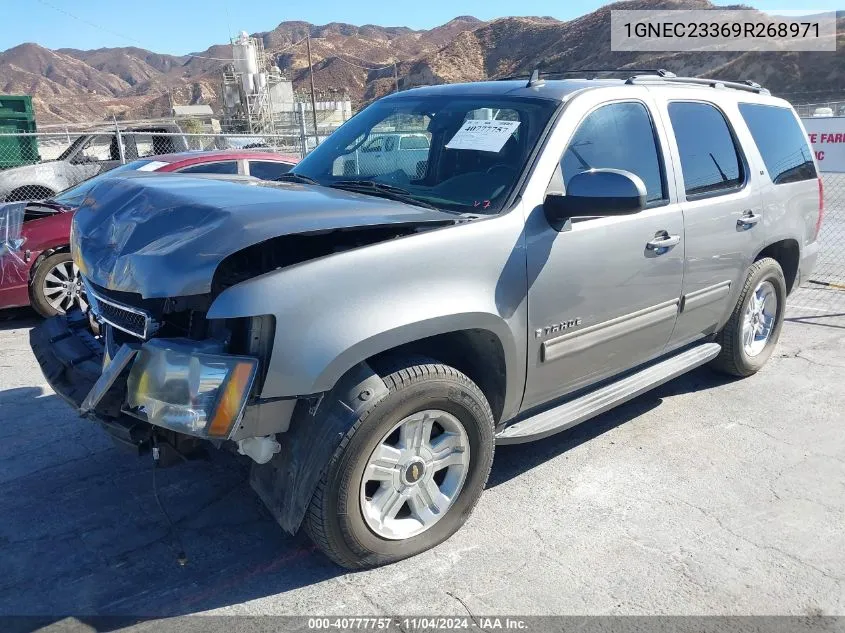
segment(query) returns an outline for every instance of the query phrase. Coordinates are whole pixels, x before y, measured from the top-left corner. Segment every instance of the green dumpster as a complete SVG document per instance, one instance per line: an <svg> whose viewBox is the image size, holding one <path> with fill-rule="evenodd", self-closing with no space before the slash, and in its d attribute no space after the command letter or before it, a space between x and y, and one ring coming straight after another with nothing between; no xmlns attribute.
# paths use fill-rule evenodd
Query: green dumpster
<svg viewBox="0 0 845 633"><path fill-rule="evenodd" d="M21 133L31 133L36 131L35 113L33 109L31 95L0 95L0 169L36 163L40 162L37 137L33 136L20 136ZM16 136L6 136L11 134Z"/></svg>

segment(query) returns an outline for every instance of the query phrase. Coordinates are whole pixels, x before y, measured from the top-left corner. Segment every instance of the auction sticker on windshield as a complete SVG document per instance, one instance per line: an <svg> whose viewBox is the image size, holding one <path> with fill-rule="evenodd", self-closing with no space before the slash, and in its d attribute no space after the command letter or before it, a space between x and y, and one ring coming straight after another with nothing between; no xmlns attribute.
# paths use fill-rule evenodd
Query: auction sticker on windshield
<svg viewBox="0 0 845 633"><path fill-rule="evenodd" d="M460 149L493 152L498 153L519 125L520 121L479 120L469 119L464 122L462 126L445 147L449 149Z"/></svg>

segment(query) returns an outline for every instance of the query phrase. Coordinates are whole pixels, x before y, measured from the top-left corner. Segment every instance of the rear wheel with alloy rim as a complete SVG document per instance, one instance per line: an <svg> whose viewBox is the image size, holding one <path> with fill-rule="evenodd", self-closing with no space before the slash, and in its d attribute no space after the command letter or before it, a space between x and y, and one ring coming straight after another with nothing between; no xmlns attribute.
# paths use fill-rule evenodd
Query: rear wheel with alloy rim
<svg viewBox="0 0 845 633"><path fill-rule="evenodd" d="M402 368L383 376L390 393L364 413L346 435L331 460L311 501L305 521L305 529L314 542L335 562L347 568L364 568L393 562L425 551L447 539L465 522L479 498L488 477L493 457L493 417L483 393L467 376L448 366L415 358L399 363Z"/></svg>
<svg viewBox="0 0 845 633"><path fill-rule="evenodd" d="M749 357L758 356L765 348L771 337L774 327L777 314L778 303L776 291L771 281L765 280L758 283L751 295L744 315L741 334L745 354Z"/></svg>
<svg viewBox="0 0 845 633"><path fill-rule="evenodd" d="M42 316L47 317L66 313L75 308L81 308L84 312L88 307L79 270L72 260L70 253L56 253L41 261L32 277L30 291L32 307Z"/></svg>
<svg viewBox="0 0 845 633"><path fill-rule="evenodd" d="M786 285L782 269L775 259L764 258L755 262L749 269L741 292L730 318L716 339L722 346L721 354L712 362L714 368L734 376L745 377L757 372L770 357L778 340L783 322L786 298Z"/></svg>

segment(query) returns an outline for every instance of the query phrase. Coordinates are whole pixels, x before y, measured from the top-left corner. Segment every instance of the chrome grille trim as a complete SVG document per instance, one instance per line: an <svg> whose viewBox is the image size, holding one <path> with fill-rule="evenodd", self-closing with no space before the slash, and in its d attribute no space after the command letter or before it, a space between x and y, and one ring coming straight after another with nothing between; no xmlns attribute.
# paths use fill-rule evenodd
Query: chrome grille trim
<svg viewBox="0 0 845 633"><path fill-rule="evenodd" d="M150 314L144 310L123 304L107 297L93 289L91 285L83 278L83 282L85 286L90 307L96 319L135 337L145 340L157 331L160 324L154 320Z"/></svg>

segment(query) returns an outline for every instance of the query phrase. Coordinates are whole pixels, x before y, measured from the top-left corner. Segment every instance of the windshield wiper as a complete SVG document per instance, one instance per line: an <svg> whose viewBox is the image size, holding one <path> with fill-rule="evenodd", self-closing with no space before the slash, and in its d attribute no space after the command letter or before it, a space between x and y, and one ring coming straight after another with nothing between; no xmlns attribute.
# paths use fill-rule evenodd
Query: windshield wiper
<svg viewBox="0 0 845 633"><path fill-rule="evenodd" d="M343 188L362 187L368 189L373 189L405 195L411 195L410 192L400 187L379 182L372 180L341 180L335 182L330 185L339 188Z"/></svg>
<svg viewBox="0 0 845 633"><path fill-rule="evenodd" d="M289 182L294 182L308 184L319 185L320 183L316 179L300 174L292 172L289 172L282 175L275 179L276 181Z"/></svg>
<svg viewBox="0 0 845 633"><path fill-rule="evenodd" d="M72 208L53 199L29 201L25 204L27 208L34 207L38 207L50 209L56 211L63 211Z"/></svg>
<svg viewBox="0 0 845 633"><path fill-rule="evenodd" d="M440 210L437 206L414 197L409 191L395 186L377 182L372 180L342 180L326 185L330 187L367 194L379 196L398 201L435 210Z"/></svg>

